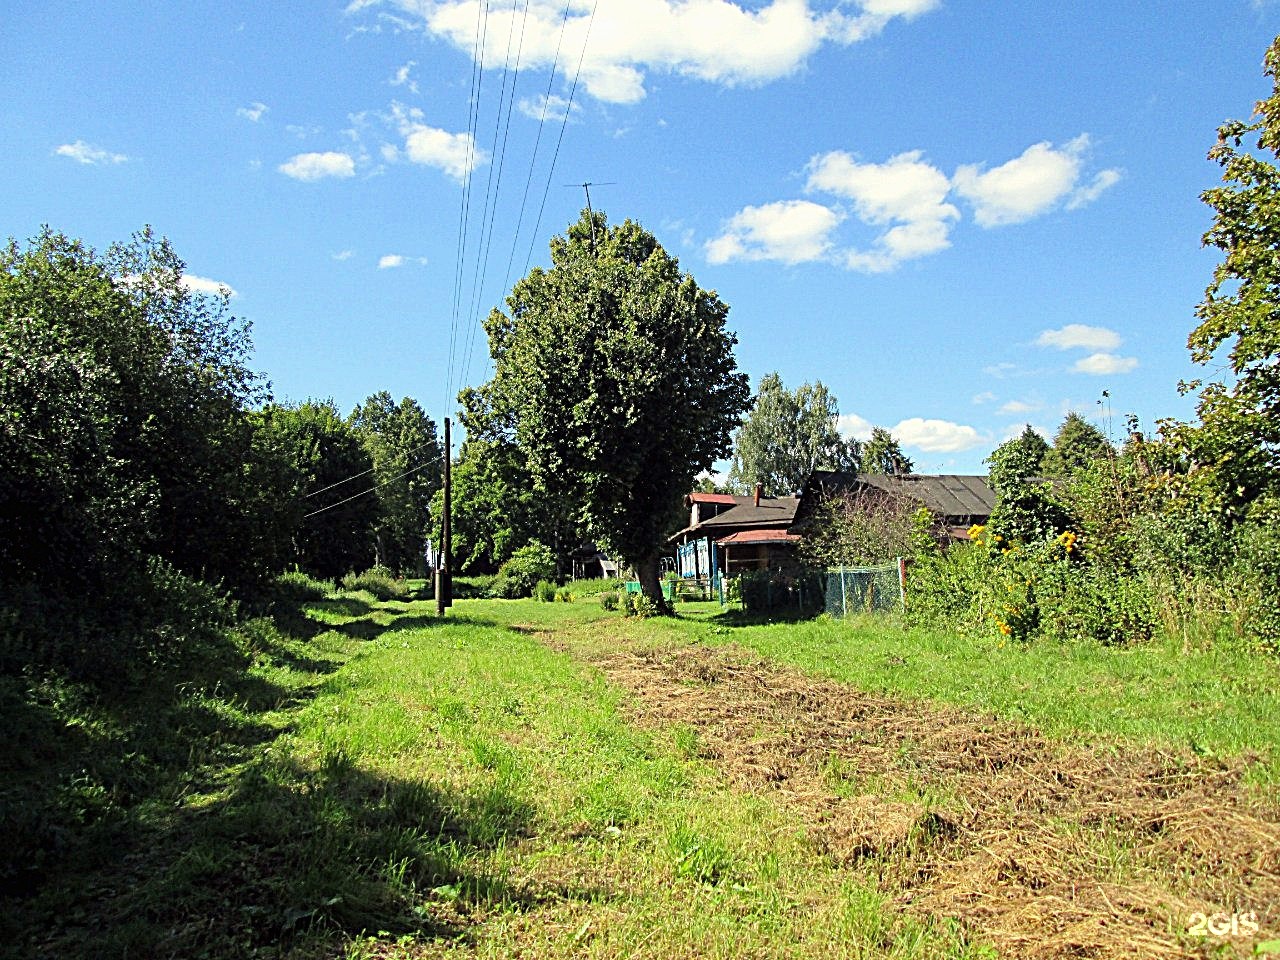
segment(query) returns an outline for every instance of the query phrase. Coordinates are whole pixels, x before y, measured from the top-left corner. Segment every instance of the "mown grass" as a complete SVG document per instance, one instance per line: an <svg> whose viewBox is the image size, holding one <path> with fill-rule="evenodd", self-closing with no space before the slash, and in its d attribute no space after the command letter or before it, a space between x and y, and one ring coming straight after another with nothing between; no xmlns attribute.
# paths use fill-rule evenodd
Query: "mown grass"
<svg viewBox="0 0 1280 960"><path fill-rule="evenodd" d="M22 719L31 754L10 766L5 822L24 821L46 841L38 864L10 876L2 892L3 951L15 956L387 957L460 951L486 956L737 956L741 955L963 957L986 955L953 924L901 917L867 885L824 860L786 813L764 799L735 791L698 757L687 731L645 732L627 725L615 692L596 673L523 627L531 610L554 611L553 619L583 619L587 604L459 603L443 621L430 602L382 602L359 592L320 599L307 589L295 608L245 626L220 664L195 663L114 698L63 681L8 678L6 717Z"/></svg>
<svg viewBox="0 0 1280 960"><path fill-rule="evenodd" d="M1116 735L1223 754L1257 751L1277 769L1280 694L1275 663L1225 651L998 645L871 622L745 623L713 604L680 604L681 617L623 621L594 602L462 601L441 621L431 601L379 601L367 592L322 596L309 587L269 618L243 626L226 654L112 696L53 676L4 677L0 698L11 733L26 747L5 761L4 821L15 829L0 904L0 952L16 956L411 957L459 951L484 956L814 956L975 957L988 953L945 917L923 922L902 913L877 890L874 871L849 871L822 857L791 813L769 798L738 791L699 755L698 732L684 727L644 731L628 724L623 696L561 646L565 636L596 645L740 644L768 658L867 689L951 702L1031 723L1062 737ZM843 794L851 774L834 766L824 773L834 794Z"/></svg>
<svg viewBox="0 0 1280 960"><path fill-rule="evenodd" d="M1018 644L904 627L894 617L794 620L747 617L713 603L678 604L678 616L629 625L628 632L637 642L737 644L766 658L866 690L947 703L1032 725L1059 738L1122 737L1217 756L1256 754L1263 760L1256 775L1280 785L1280 663L1273 656L1223 645L1186 650L1180 643L1109 646L1089 643L1059 644L1046 641ZM529 619L550 624L574 615L573 610L530 610Z"/></svg>

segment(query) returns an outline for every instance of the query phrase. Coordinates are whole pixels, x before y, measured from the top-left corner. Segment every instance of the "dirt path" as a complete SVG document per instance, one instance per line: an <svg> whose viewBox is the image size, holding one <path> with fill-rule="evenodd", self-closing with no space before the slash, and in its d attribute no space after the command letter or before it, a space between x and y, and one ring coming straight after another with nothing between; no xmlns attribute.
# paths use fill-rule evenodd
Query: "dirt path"
<svg viewBox="0 0 1280 960"><path fill-rule="evenodd" d="M1244 782L1245 761L1225 763L1125 746L1076 747L1049 740L1031 729L954 709L869 694L780 667L735 648L679 647L662 651L601 651L574 644L572 652L594 664L613 683L630 692L636 723L653 727L683 726L694 733L697 752L745 790L772 793L794 810L821 851L871 878L905 910L960 918L977 936L1013 957L1197 957L1219 950L1248 954L1254 942L1280 936L1280 804L1263 802ZM1207 939L1187 934L1204 914ZM1249 931L1249 914L1256 915L1257 932Z"/></svg>

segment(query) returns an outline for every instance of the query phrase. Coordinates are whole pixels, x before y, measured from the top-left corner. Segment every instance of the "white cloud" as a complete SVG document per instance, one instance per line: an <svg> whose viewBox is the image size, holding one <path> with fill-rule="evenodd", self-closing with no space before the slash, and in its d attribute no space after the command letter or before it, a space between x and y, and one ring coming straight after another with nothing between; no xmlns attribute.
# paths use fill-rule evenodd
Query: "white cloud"
<svg viewBox="0 0 1280 960"><path fill-rule="evenodd" d="M813 157L808 164L807 189L831 194L852 201L858 218L871 226L891 226L877 238L876 247L868 251L847 251L842 259L847 267L868 272L884 272L904 261L937 252L949 246L949 221L959 219L959 211L945 200L951 188L949 180L940 170L922 160L923 152L916 150L895 155L883 164L857 162L847 152L835 151Z"/></svg>
<svg viewBox="0 0 1280 960"><path fill-rule="evenodd" d="M891 434L905 446L919 449L928 452L956 452L970 449L983 443L987 439L973 427L939 419L925 419L916 417L903 420L890 430Z"/></svg>
<svg viewBox="0 0 1280 960"><path fill-rule="evenodd" d="M869 440L872 434L873 426L870 422L857 414L850 413L839 415L836 422L836 429L841 436L847 439L851 438L861 441Z"/></svg>
<svg viewBox="0 0 1280 960"><path fill-rule="evenodd" d="M426 265L428 259L424 257L409 257L399 254L388 254L382 256L378 262L378 269L391 269L400 267L408 263L416 263L420 265Z"/></svg>
<svg viewBox="0 0 1280 960"><path fill-rule="evenodd" d="M990 227L1021 223L1048 211L1075 190L1090 143L1088 134L1081 134L1058 149L1046 140L1028 147L1020 156L986 172L981 172L981 165L960 166L952 180L956 191L973 205L975 220L980 226ZM1081 194L1081 198L1095 190L1092 199L1119 179L1118 171L1104 171Z"/></svg>
<svg viewBox="0 0 1280 960"><path fill-rule="evenodd" d="M984 391L972 397L972 403L979 405L994 402L997 398L996 394L990 391Z"/></svg>
<svg viewBox="0 0 1280 960"><path fill-rule="evenodd" d="M553 122L563 121L567 111L571 119L583 109L576 103L572 104L566 99L559 96L543 94L533 98L521 98L517 105L517 109L526 116L535 120Z"/></svg>
<svg viewBox="0 0 1280 960"><path fill-rule="evenodd" d="M1078 324L1069 324L1061 328L1043 331L1036 339L1035 344L1042 347L1052 347L1062 350L1079 348L1103 351L1112 350L1120 346L1122 340L1118 333L1107 328Z"/></svg>
<svg viewBox="0 0 1280 960"><path fill-rule="evenodd" d="M1121 172L1116 168L1101 170L1088 185L1077 188L1072 194L1066 205L1066 209L1075 210L1092 202L1108 189L1118 183L1122 176Z"/></svg>
<svg viewBox="0 0 1280 960"><path fill-rule="evenodd" d="M350 259L354 255L354 251L350 249L344 249L344 250L331 254L331 259L338 261L345 261Z"/></svg>
<svg viewBox="0 0 1280 960"><path fill-rule="evenodd" d="M563 63L566 51L585 51L580 77L587 94L611 103L635 103L646 96L645 82L649 72L674 73L726 86L765 83L797 72L823 44L848 45L876 34L896 18L911 19L936 7L939 0L860 0L857 12L844 12L849 3L827 0L828 10L813 10L805 0L775 0L762 4L735 3L728 0L599 0L592 20L593 4L575 3L567 19L563 19L564 5L550 0L532 0L526 11L510 8L489 10L483 55L485 63L501 62L513 37L521 37L522 62L532 68L549 68L558 52ZM421 22L428 34L445 39L467 55L474 55L478 0L386 0L408 16ZM353 3L347 8L350 14L373 4Z"/></svg>
<svg viewBox="0 0 1280 960"><path fill-rule="evenodd" d="M1108 375L1129 373L1140 365L1138 359L1133 357L1122 357L1106 352L1096 352L1077 361L1072 368L1073 372L1095 375Z"/></svg>
<svg viewBox="0 0 1280 960"><path fill-rule="evenodd" d="M194 293L220 295L225 291L229 297L235 297L239 294L227 284L211 279L192 274L183 274L179 281L184 288Z"/></svg>
<svg viewBox="0 0 1280 960"><path fill-rule="evenodd" d="M822 259L831 248L830 235L841 219L839 215L825 206L802 200L790 200L772 203L757 207L749 206L735 214L726 224L722 234L706 244L707 257L711 263L718 264L736 260L772 260L793 264Z"/></svg>
<svg viewBox="0 0 1280 960"><path fill-rule="evenodd" d="M416 61L411 60L397 69L393 77L389 82L391 86L405 86L408 90L414 94L419 94L419 88L417 82L411 78L411 70L416 66Z"/></svg>
<svg viewBox="0 0 1280 960"><path fill-rule="evenodd" d="M292 178L309 182L328 177L348 178L354 175L355 165L351 156L344 152L323 152L298 154L277 168L280 172Z"/></svg>
<svg viewBox="0 0 1280 960"><path fill-rule="evenodd" d="M88 165L107 164L119 164L127 161L128 157L122 154L114 153L87 143L82 140L77 140L73 143L60 145L53 150L56 155L70 158L80 163Z"/></svg>
<svg viewBox="0 0 1280 960"><path fill-rule="evenodd" d="M997 409L1000 414L1014 415L1018 415L1032 412L1038 409L1038 405L1028 403L1021 401L1013 400L1007 402Z"/></svg>
<svg viewBox="0 0 1280 960"><path fill-rule="evenodd" d="M264 103L255 101L247 107L237 108L236 115L255 123L259 122L263 116L269 109Z"/></svg>
<svg viewBox="0 0 1280 960"><path fill-rule="evenodd" d="M427 125L423 120L423 112L416 108L407 108L395 102L391 108L393 121L404 138L403 154L410 162L436 168L460 183L476 167L488 161L488 154L477 146L470 132L452 133Z"/></svg>

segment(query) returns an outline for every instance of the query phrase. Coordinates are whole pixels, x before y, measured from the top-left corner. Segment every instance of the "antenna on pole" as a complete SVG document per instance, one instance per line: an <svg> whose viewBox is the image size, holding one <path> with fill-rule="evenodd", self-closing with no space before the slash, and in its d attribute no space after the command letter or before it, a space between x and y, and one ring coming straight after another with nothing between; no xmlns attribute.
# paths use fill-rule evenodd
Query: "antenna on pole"
<svg viewBox="0 0 1280 960"><path fill-rule="evenodd" d="M595 235L594 230L594 218L589 189L592 186L600 186L615 185L616 182L585 182L578 184L568 184L562 185L568 187L576 187L580 186L584 190L589 217L589 222L591 229L591 247L594 252Z"/></svg>

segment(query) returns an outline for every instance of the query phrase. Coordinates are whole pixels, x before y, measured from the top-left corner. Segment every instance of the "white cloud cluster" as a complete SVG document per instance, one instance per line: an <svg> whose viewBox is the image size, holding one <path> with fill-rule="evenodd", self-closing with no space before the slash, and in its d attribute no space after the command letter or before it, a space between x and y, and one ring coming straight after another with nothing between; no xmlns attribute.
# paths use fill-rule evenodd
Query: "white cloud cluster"
<svg viewBox="0 0 1280 960"><path fill-rule="evenodd" d="M890 429L890 433L904 446L918 449L928 452L957 452L971 449L983 443L987 439L973 427L944 420L914 417L903 420Z"/></svg>
<svg viewBox="0 0 1280 960"><path fill-rule="evenodd" d="M348 178L355 174L355 160L347 153L330 151L298 154L278 167L278 171L294 179L306 182L312 182L329 177Z"/></svg>
<svg viewBox="0 0 1280 960"><path fill-rule="evenodd" d="M453 133L425 124L423 112L417 108L407 108L395 102L392 106L392 120L404 140L401 152L410 162L439 169L454 180L462 182L472 170L488 161L488 154L476 145L471 132ZM390 155L384 149L384 158L391 159Z"/></svg>
<svg viewBox="0 0 1280 960"><path fill-rule="evenodd" d="M236 109L236 115L249 121L255 123L259 122L269 109L267 105L261 102L255 101L247 107L241 107Z"/></svg>
<svg viewBox="0 0 1280 960"><path fill-rule="evenodd" d="M721 236L707 244L706 252L710 263L722 263L734 260L771 260L792 264L823 259L831 248L830 236L840 221L839 215L827 207L804 200L791 200L773 203L758 207L746 207L728 221Z"/></svg>
<svg viewBox="0 0 1280 960"><path fill-rule="evenodd" d="M1121 346L1122 340L1118 333L1107 328L1078 324L1069 324L1061 328L1042 331L1035 342L1038 346L1055 348L1060 350L1081 349L1094 351L1088 355L1077 360L1071 368L1072 372L1101 376L1129 373L1139 366L1138 358L1119 356L1112 352Z"/></svg>
<svg viewBox="0 0 1280 960"><path fill-rule="evenodd" d="M378 269L393 269L403 266L408 263L416 263L420 265L426 265L428 259L424 257L409 257L399 254L388 254L380 257L378 264Z"/></svg>
<svg viewBox="0 0 1280 960"><path fill-rule="evenodd" d="M915 417L905 419L889 429L890 434L904 446L930 452L957 452L970 449L987 441L987 437L981 434L973 427L944 420ZM856 413L841 414L836 421L837 430L843 437L866 441L871 438L873 427L872 423Z"/></svg>
<svg viewBox="0 0 1280 960"><path fill-rule="evenodd" d="M416 65L416 61L411 60L397 69L393 77L389 82L391 86L405 86L412 94L419 94L419 88L417 82L411 76L411 72Z"/></svg>
<svg viewBox="0 0 1280 960"><path fill-rule="evenodd" d="M1121 178L1118 169L1103 170L1082 186L1089 137L1084 133L1059 148L1045 141L1028 147L1021 155L984 173L980 165L961 165L950 178L917 150L896 154L883 163L861 162L845 151L833 151L812 157L807 166L806 192L833 197L829 205L808 201L782 201L744 209L729 219L720 235L706 244L710 262L771 259L790 264L821 260L869 273L890 271L904 262L949 248L951 227L962 218L959 208L949 200L954 195L968 202L978 225L988 228L1020 223L1063 205L1073 210L1097 198ZM869 248L837 247L831 234L843 217L841 204L848 204L857 220L880 231ZM779 249L752 240L781 231L790 234L789 244ZM794 233L804 222L812 232L807 237ZM743 230L744 217L750 224L750 233Z"/></svg>
<svg viewBox="0 0 1280 960"><path fill-rule="evenodd" d="M191 274L183 274L179 281L180 285L191 292L203 294L220 295L224 292L230 297L238 297L238 292L225 283L197 275Z"/></svg>
<svg viewBox="0 0 1280 960"><path fill-rule="evenodd" d="M521 98L517 104L517 109L526 116L539 121L556 122L563 122L567 113L571 120L575 115L580 114L582 109L578 103L571 103L566 99L559 96L543 94L532 98Z"/></svg>
<svg viewBox="0 0 1280 960"><path fill-rule="evenodd" d="M501 62L513 37L519 37L522 64L535 68L549 68L553 62L573 62L585 48L580 80L589 96L611 103L634 103L646 97L645 83L648 72L674 73L725 86L764 83L793 74L824 44L849 45L877 34L896 18L911 19L934 9L940 0L857 0L857 4L829 0L825 9L811 9L807 0L773 0L767 3L736 3L729 0L600 0L596 3L574 2L565 18L565 5L557 0L531 0L526 9L489 9L482 54L485 63ZM348 13L390 3L433 36L443 38L468 55L476 55L476 27L481 0L355 0L348 7Z"/></svg>
<svg viewBox="0 0 1280 960"><path fill-rule="evenodd" d="M78 139L74 143L58 145L53 152L59 156L64 156L86 165L109 164L119 164L127 161L128 157L122 154L114 153L90 144Z"/></svg>

